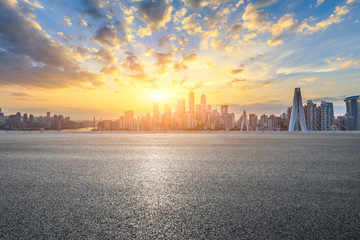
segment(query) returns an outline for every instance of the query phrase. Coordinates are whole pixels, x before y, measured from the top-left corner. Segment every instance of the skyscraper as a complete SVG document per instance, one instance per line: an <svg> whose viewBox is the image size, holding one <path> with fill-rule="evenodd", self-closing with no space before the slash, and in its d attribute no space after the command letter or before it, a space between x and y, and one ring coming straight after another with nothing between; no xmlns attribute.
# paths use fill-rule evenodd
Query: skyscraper
<svg viewBox="0 0 360 240"><path fill-rule="evenodd" d="M160 114L158 108L158 103L154 103L153 106L153 123L151 123L155 126L157 126L159 121L159 116Z"/></svg>
<svg viewBox="0 0 360 240"><path fill-rule="evenodd" d="M346 114L353 117L354 118L353 122L355 123L351 124L351 125L349 129L352 130L360 130L360 96L358 95L359 96L354 96L348 97L344 99L346 106Z"/></svg>
<svg viewBox="0 0 360 240"><path fill-rule="evenodd" d="M221 105L221 115L229 114L228 113L228 105Z"/></svg>
<svg viewBox="0 0 360 240"><path fill-rule="evenodd" d="M202 112L205 112L206 110L206 95L201 95L201 108Z"/></svg>
<svg viewBox="0 0 360 240"><path fill-rule="evenodd" d="M182 116L185 112L185 100L183 99L179 99L178 102L177 107L177 111L178 115Z"/></svg>
<svg viewBox="0 0 360 240"><path fill-rule="evenodd" d="M195 102L195 96L194 92L191 91L189 94L189 112L191 116L191 118L194 118Z"/></svg>
<svg viewBox="0 0 360 240"><path fill-rule="evenodd" d="M315 103L312 102L312 100L308 100L306 107L307 107L306 122L307 127L309 131L313 131L320 130L319 128L319 124L318 123L317 118L319 118L317 111L317 107Z"/></svg>
<svg viewBox="0 0 360 240"><path fill-rule="evenodd" d="M134 112L132 111L127 111L124 113L125 123L125 130L131 130L135 127L134 124Z"/></svg>
<svg viewBox="0 0 360 240"><path fill-rule="evenodd" d="M249 120L251 127L252 130L256 130L256 129L258 122L258 116L255 114L250 114L249 116Z"/></svg>
<svg viewBox="0 0 360 240"><path fill-rule="evenodd" d="M324 101L321 101L321 106L320 104L321 112L321 130L324 131L328 130L329 131L333 129L331 128L334 123L334 112L333 103Z"/></svg>

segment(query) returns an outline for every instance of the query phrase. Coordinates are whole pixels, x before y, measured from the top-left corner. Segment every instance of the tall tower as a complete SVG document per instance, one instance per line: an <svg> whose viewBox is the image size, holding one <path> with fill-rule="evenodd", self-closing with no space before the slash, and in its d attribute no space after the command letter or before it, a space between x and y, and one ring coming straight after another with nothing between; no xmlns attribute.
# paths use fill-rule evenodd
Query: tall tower
<svg viewBox="0 0 360 240"><path fill-rule="evenodd" d="M179 99L177 105L177 113L180 117L181 116L185 113L185 100L183 99Z"/></svg>
<svg viewBox="0 0 360 240"><path fill-rule="evenodd" d="M189 112L191 116L191 118L194 118L194 113L195 99L194 92L191 91L189 94Z"/></svg>
<svg viewBox="0 0 360 240"><path fill-rule="evenodd" d="M201 111L204 112L206 111L206 95L201 95Z"/></svg>
<svg viewBox="0 0 360 240"><path fill-rule="evenodd" d="M298 121L299 121L301 128L302 131L307 131L306 123L305 118L304 108L303 108L301 92L300 88L295 88L294 94L293 103L291 114L289 129L289 131L295 131L295 126L297 122Z"/></svg>
<svg viewBox="0 0 360 240"><path fill-rule="evenodd" d="M247 120L246 110L244 110L242 118L241 128L241 132L242 132L244 125L245 124L247 132L248 130L249 132L248 118Z"/></svg>

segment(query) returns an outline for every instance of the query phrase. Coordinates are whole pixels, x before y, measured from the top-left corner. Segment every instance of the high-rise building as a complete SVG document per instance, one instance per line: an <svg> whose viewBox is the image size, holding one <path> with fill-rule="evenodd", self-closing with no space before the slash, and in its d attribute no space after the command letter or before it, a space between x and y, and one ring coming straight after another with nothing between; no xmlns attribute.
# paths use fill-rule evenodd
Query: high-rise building
<svg viewBox="0 0 360 240"><path fill-rule="evenodd" d="M158 107L158 103L154 103L153 106L153 123L152 121L153 126L157 126L159 121L160 115L160 113Z"/></svg>
<svg viewBox="0 0 360 240"><path fill-rule="evenodd" d="M191 118L194 118L195 104L195 96L194 92L191 91L189 94L189 111Z"/></svg>
<svg viewBox="0 0 360 240"><path fill-rule="evenodd" d="M319 117L318 113L317 112L317 108L316 104L311 101L313 100L308 100L306 107L307 111L306 114L306 122L307 128L309 131L313 131L320 130L319 125L319 121L317 120Z"/></svg>
<svg viewBox="0 0 360 240"><path fill-rule="evenodd" d="M264 114L260 116L259 125L261 129L268 127L268 116L265 114Z"/></svg>
<svg viewBox="0 0 360 240"><path fill-rule="evenodd" d="M28 116L25 112L23 115L23 122L27 122L28 120Z"/></svg>
<svg viewBox="0 0 360 240"><path fill-rule="evenodd" d="M206 111L206 95L201 95L201 111L204 112Z"/></svg>
<svg viewBox="0 0 360 240"><path fill-rule="evenodd" d="M352 127L348 129L353 130L360 130L360 96L358 95L359 96L354 96L348 97L344 99L346 106L346 114L353 117L353 125L349 126Z"/></svg>
<svg viewBox="0 0 360 240"><path fill-rule="evenodd" d="M221 115L229 114L228 113L228 105L221 105Z"/></svg>
<svg viewBox="0 0 360 240"><path fill-rule="evenodd" d="M183 99L179 99L177 105L177 113L180 117L181 116L185 113L185 100Z"/></svg>
<svg viewBox="0 0 360 240"><path fill-rule="evenodd" d="M128 111L124 112L125 128L125 130L130 130L134 129L135 125L134 127L134 112L132 111Z"/></svg>
<svg viewBox="0 0 360 240"><path fill-rule="evenodd" d="M321 106L320 104L321 112L321 130L324 131L328 131L332 130L332 125L334 125L334 112L333 103L324 101L321 101Z"/></svg>
<svg viewBox="0 0 360 240"><path fill-rule="evenodd" d="M257 130L256 129L258 122L258 116L255 114L250 114L249 117L250 128L253 130Z"/></svg>

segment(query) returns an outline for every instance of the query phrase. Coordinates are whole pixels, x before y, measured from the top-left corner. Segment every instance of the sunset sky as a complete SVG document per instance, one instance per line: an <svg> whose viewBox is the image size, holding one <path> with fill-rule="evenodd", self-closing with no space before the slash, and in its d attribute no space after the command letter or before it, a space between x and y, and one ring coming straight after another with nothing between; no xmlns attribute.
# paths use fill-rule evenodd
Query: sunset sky
<svg viewBox="0 0 360 240"><path fill-rule="evenodd" d="M48 111L57 114L69 115L76 119L88 119L95 115L104 118L116 118L128 109L140 114L152 111L152 103L158 102L162 113L162 103L174 103L181 98L188 100L188 91L195 91L196 104L200 104L200 94L206 94L208 103L213 105L230 104L229 110L239 114L245 107L248 113L282 113L289 104L295 87L301 86L303 97L318 102L322 100L332 101L335 105L335 114L345 114L343 97L360 94L360 0L236 0L169 0L157 1L53 0L0 0L0 106L7 115L16 112L43 115Z"/></svg>

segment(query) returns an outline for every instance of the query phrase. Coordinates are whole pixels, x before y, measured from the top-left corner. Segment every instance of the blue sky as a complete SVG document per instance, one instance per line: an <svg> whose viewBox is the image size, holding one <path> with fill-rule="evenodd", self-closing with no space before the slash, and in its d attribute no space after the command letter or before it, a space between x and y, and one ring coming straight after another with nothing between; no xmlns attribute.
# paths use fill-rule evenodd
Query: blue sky
<svg viewBox="0 0 360 240"><path fill-rule="evenodd" d="M67 111L82 117L92 116L95 111L105 116L113 116L130 108L140 113L151 111L151 103L157 101L174 103L179 98L185 98L191 89L196 95L207 94L209 104L217 105L227 103L240 113L245 107L249 113L282 113L292 97L294 87L301 86L304 97L308 99L334 101L336 114L344 114L343 96L359 95L360 71L360 0L333 1L329 0L306 0L301 1L279 0L240 1L218 0L203 1L199 0L123 1L87 0L62 1L4 0L0 3L0 62L0 94L7 99L1 106L9 111L41 111L48 109ZM161 94L163 99L156 99Z"/></svg>

